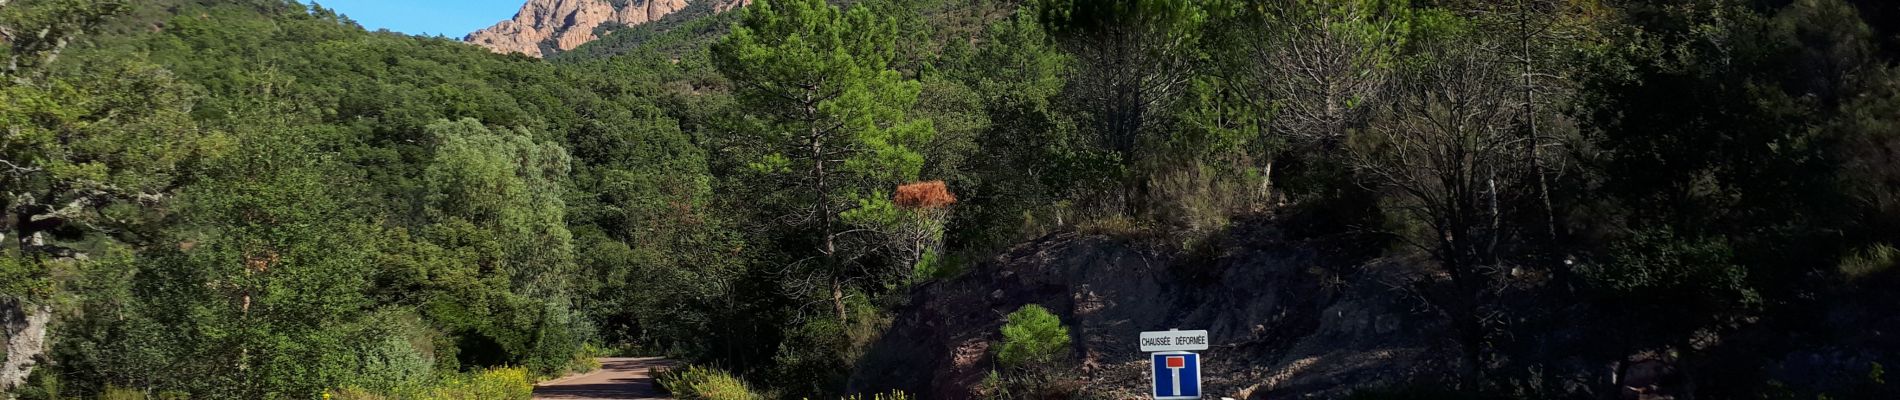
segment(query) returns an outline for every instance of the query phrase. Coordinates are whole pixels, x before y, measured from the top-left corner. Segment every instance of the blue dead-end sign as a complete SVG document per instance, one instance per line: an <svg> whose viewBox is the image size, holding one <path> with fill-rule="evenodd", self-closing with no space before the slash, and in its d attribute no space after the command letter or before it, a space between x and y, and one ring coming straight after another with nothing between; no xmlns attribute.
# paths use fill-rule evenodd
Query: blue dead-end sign
<svg viewBox="0 0 1900 400"><path fill-rule="evenodd" d="M1179 399L1201 399L1201 379L1198 354L1187 352L1161 352L1151 354L1152 367L1153 397L1160 400Z"/></svg>

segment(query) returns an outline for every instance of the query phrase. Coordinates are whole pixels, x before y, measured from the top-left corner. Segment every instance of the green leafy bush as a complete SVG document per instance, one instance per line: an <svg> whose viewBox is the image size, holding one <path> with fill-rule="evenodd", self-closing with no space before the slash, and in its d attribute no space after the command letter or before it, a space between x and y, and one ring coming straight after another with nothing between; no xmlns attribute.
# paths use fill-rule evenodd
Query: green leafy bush
<svg viewBox="0 0 1900 400"><path fill-rule="evenodd" d="M340 377L340 385L378 391L390 391L429 384L434 374L433 341L440 335L427 326L420 316L406 310L384 310L371 315L361 324L350 327L355 336L363 339L349 342L349 353L355 358L353 367Z"/></svg>
<svg viewBox="0 0 1900 400"><path fill-rule="evenodd" d="M687 400L754 400L762 398L741 380L727 372L713 368L697 366L682 367L659 370L653 374L658 387L677 398Z"/></svg>
<svg viewBox="0 0 1900 400"><path fill-rule="evenodd" d="M1004 340L997 353L998 360L1005 366L1014 368L1040 365L1051 361L1064 354L1064 350L1071 342L1070 333L1057 317L1039 305L1029 304L1008 315L1008 321L1002 328Z"/></svg>

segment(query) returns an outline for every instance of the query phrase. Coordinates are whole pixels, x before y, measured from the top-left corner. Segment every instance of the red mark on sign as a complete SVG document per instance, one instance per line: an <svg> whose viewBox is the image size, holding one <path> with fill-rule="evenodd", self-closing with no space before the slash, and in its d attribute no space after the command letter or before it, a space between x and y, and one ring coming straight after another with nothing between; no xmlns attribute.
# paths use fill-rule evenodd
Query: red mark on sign
<svg viewBox="0 0 1900 400"><path fill-rule="evenodd" d="M1185 367L1185 357L1181 356L1171 356L1166 358L1165 362L1167 368L1174 368L1176 369Z"/></svg>

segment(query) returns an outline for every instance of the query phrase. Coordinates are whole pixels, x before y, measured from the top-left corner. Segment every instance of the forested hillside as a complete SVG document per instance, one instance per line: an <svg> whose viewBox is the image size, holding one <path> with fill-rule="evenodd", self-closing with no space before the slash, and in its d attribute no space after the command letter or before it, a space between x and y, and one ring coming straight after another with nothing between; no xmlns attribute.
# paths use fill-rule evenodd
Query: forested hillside
<svg viewBox="0 0 1900 400"><path fill-rule="evenodd" d="M1114 367L1136 332L1211 323L1229 397L1882 399L1900 396L1883 369L1900 361L1899 323L1900 163L1900 9L1877 0L1325 0L1270 2L1230 0L763 0L720 14L703 2L544 60L436 38L367 31L336 11L289 0L0 0L0 325L5 340L0 392L13 399L528 398L530 381L588 369L597 355L668 355L695 365L661 381L682 398L833 398L903 388L927 397L1108 398L1141 388ZM1354 375L1362 360L1300 356L1340 331L1416 352L1381 359L1392 371ZM1335 312L1371 299L1391 303L1394 315Z"/></svg>

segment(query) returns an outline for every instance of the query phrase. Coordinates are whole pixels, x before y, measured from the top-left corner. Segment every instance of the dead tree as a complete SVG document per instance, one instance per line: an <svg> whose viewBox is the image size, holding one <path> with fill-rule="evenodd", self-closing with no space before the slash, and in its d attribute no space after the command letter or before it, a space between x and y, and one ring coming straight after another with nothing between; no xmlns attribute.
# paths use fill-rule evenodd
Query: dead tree
<svg viewBox="0 0 1900 400"><path fill-rule="evenodd" d="M1534 191L1535 176L1524 161L1523 138L1515 113L1522 108L1515 99L1509 65L1488 57L1481 45L1446 43L1428 47L1423 65L1403 72L1389 86L1372 128L1352 145L1354 167L1369 185L1385 194L1389 215L1411 227L1393 234L1430 256L1442 273L1442 281L1421 283L1424 297L1452 321L1460 346L1467 380L1483 372L1484 350L1496 310L1488 305L1500 286L1505 261L1501 247L1514 230L1505 223L1525 195Z"/></svg>
<svg viewBox="0 0 1900 400"><path fill-rule="evenodd" d="M1343 0L1318 2L1264 2L1248 19L1253 38L1241 46L1248 61L1236 70L1239 83L1262 112L1271 112L1268 134L1283 138L1299 153L1325 157L1340 150L1349 127L1363 125L1391 73L1392 63L1403 44L1403 33L1386 0ZM1270 195L1274 160L1263 162L1258 190L1262 195Z"/></svg>
<svg viewBox="0 0 1900 400"><path fill-rule="evenodd" d="M908 281L918 278L913 274L916 268L927 257L940 256L943 249L943 234L950 212L950 206L956 203L957 199L949 190L945 182L939 180L906 184L898 187L894 196L894 203L903 210L897 224L890 227L886 233L894 242L900 264L910 268L900 272Z"/></svg>
<svg viewBox="0 0 1900 400"><path fill-rule="evenodd" d="M1302 142L1322 148L1334 148L1343 138L1347 127L1361 120L1386 81L1402 40L1398 25L1381 7L1379 1L1348 1L1331 2L1268 2L1258 19L1261 40L1253 42L1254 67L1246 71L1251 81L1278 109L1274 122L1277 131Z"/></svg>
<svg viewBox="0 0 1900 400"><path fill-rule="evenodd" d="M1549 186L1551 175L1563 170L1560 154L1546 149L1564 143L1561 133L1575 129L1553 112L1573 97L1573 82L1558 52L1572 48L1587 35L1591 5L1562 0L1514 0L1507 2L1478 2L1468 13L1476 16L1484 31L1494 36L1499 44L1492 49L1493 57L1511 63L1517 76L1513 83L1519 102L1518 120L1524 137L1525 161L1534 174L1545 238L1556 238L1557 223Z"/></svg>

